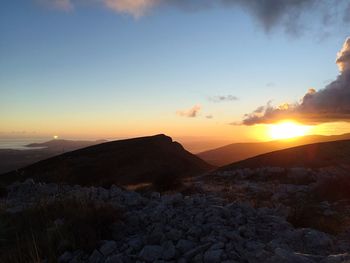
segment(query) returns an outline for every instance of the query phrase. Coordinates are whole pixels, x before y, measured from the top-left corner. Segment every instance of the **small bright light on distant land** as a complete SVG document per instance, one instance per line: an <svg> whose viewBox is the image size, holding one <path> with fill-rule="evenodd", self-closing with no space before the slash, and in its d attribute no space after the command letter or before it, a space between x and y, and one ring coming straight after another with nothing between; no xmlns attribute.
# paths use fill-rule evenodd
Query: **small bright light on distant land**
<svg viewBox="0 0 350 263"><path fill-rule="evenodd" d="M269 134L271 138L276 140L279 139L287 139L306 135L311 128L310 126L301 125L297 123L290 121L280 123L271 125L269 128Z"/></svg>
<svg viewBox="0 0 350 263"><path fill-rule="evenodd" d="M58 135L54 135L53 138L54 139L58 139Z"/></svg>

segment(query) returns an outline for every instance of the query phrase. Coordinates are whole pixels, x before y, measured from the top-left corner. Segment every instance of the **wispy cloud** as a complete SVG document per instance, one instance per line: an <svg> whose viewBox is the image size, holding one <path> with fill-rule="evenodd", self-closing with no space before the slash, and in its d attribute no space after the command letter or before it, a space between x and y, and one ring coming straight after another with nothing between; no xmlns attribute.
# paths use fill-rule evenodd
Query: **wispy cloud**
<svg viewBox="0 0 350 263"><path fill-rule="evenodd" d="M209 101L218 103L219 102L236 101L238 100L238 97L231 95L221 95L219 96L213 96L208 98L209 100Z"/></svg>
<svg viewBox="0 0 350 263"><path fill-rule="evenodd" d="M57 10L67 11L71 11L74 9L74 5L71 0L37 0L38 3L42 5L47 6L48 8L59 9Z"/></svg>
<svg viewBox="0 0 350 263"><path fill-rule="evenodd" d="M201 109L201 106L200 105L196 105L191 108L187 110L179 110L175 113L178 115L184 117L188 117L193 118L197 117Z"/></svg>
<svg viewBox="0 0 350 263"><path fill-rule="evenodd" d="M307 124L316 124L328 122L343 121L350 122L350 37L345 42L341 50L338 52L336 60L340 73L337 78L323 89L317 91L314 89L309 89L300 102L294 103L286 103L276 107L272 106L271 101L264 106L261 106L251 113L245 115L243 122L246 125L252 125L262 123L273 123L280 120L287 119L294 119Z"/></svg>

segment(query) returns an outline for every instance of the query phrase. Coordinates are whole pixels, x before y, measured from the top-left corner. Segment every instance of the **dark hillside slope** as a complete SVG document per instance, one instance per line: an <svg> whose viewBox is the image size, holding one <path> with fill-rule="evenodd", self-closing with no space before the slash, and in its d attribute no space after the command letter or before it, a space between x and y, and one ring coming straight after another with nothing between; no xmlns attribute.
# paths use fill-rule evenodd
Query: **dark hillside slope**
<svg viewBox="0 0 350 263"><path fill-rule="evenodd" d="M220 170L231 170L235 168L247 168L270 167L282 167L287 168L296 167L317 168L333 166L340 167L350 167L350 140L344 140L338 141L320 143L305 145L264 154L241 161L220 168Z"/></svg>
<svg viewBox="0 0 350 263"><path fill-rule="evenodd" d="M48 182L63 182L71 184L90 185L133 184L152 181L155 178L165 174L168 175L181 177L197 175L212 169L212 166L187 151L178 142L173 142L170 137L163 135L156 135L154 136L144 137L103 143L50 158L10 173L4 174L0 180L6 182L28 178L32 178L37 181Z"/></svg>
<svg viewBox="0 0 350 263"><path fill-rule="evenodd" d="M230 144L222 147L210 150L197 154L200 158L211 164L218 166L222 166L226 165L259 155L271 152L299 146L304 145L325 142L341 140L350 140L350 134L344 134L342 135L323 136L321 135L312 135L304 136L286 140L280 140L265 142L239 143Z"/></svg>

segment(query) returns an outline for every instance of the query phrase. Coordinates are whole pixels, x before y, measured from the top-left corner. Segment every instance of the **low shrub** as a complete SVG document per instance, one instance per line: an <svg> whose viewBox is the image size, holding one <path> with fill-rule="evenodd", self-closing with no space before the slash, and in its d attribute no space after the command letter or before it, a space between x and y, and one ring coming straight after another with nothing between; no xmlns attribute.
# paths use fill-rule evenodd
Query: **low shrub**
<svg viewBox="0 0 350 263"><path fill-rule="evenodd" d="M331 234L337 234L341 232L349 226L347 222L347 216L340 213L335 213L331 215L325 216L317 200L312 198L310 199L305 199L302 201L297 202L290 206L291 207L291 211L287 219L294 227L301 228L312 228L324 232Z"/></svg>
<svg viewBox="0 0 350 263"><path fill-rule="evenodd" d="M336 201L344 199L350 199L350 176L342 175L339 175L335 176L331 176L327 178L325 178L319 181L316 185L313 191L313 196L314 194L315 198L319 200Z"/></svg>
<svg viewBox="0 0 350 263"><path fill-rule="evenodd" d="M0 217L0 241L2 245L0 251L0 262L18 263L27 262L42 262L43 258L50 262L56 262L58 256L67 250L75 250L80 249L89 252L97 246L100 240L111 239L112 232L110 228L113 223L119 221L122 216L122 212L106 204L97 205L89 201L65 200L56 202L49 204L41 204L35 207L16 214L3 213Z"/></svg>
<svg viewBox="0 0 350 263"><path fill-rule="evenodd" d="M155 177L152 182L153 190L159 192L161 192L175 190L183 186L182 179L178 176L171 173L164 173L166 174L162 174Z"/></svg>
<svg viewBox="0 0 350 263"><path fill-rule="evenodd" d="M5 184L1 184L0 182L0 198L6 197L8 193L7 194L7 189Z"/></svg>

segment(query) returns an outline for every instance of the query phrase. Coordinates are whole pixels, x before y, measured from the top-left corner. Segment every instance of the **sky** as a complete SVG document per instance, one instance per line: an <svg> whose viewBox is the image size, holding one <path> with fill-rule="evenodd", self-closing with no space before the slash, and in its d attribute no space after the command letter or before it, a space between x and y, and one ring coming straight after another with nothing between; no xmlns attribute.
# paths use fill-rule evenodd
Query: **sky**
<svg viewBox="0 0 350 263"><path fill-rule="evenodd" d="M266 126L284 119L295 119L313 127L311 132L321 134L338 134L350 132L349 118L350 92L348 63L350 56L345 42L350 33L350 6L347 0L339 0L335 6L334 1L296 0L277 1L239 0L133 0L13 0L2 2L0 10L0 137L13 136L58 136L62 138L121 138L163 133L178 138L237 141L268 140ZM284 103L289 106L282 109L278 106Z"/></svg>

